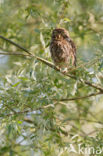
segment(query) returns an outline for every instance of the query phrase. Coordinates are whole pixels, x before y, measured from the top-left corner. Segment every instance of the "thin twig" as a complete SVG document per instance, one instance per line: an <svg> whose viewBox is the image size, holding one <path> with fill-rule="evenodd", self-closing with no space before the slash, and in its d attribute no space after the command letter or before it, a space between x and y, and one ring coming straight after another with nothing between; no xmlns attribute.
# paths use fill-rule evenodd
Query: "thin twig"
<svg viewBox="0 0 103 156"><path fill-rule="evenodd" d="M76 67L71 69L70 71L72 72L74 70L78 70L76 69L83 68L89 66L91 66L97 63L101 58L102 56L103 58L103 55L100 55L100 56L90 61L83 64L83 62L81 62L81 64Z"/></svg>
<svg viewBox="0 0 103 156"><path fill-rule="evenodd" d="M92 120L83 118L79 119L81 118L69 118L64 120L63 121L63 122L70 121L77 121L75 120L80 121L85 121L89 122L98 123L103 125L103 122L95 120Z"/></svg>
<svg viewBox="0 0 103 156"><path fill-rule="evenodd" d="M91 135L97 132L99 130L94 130L88 133L87 132L87 136Z"/></svg>
<svg viewBox="0 0 103 156"><path fill-rule="evenodd" d="M98 90L100 90L100 92L103 92L103 88L102 88L99 86L95 85L95 84L85 80L81 79L79 79L80 82L85 83L85 84L94 88Z"/></svg>
<svg viewBox="0 0 103 156"><path fill-rule="evenodd" d="M72 121L79 120L80 121L84 121L91 122L98 123L103 125L103 122L95 120L86 119L82 118L81 119L77 118L69 118L64 120L61 122ZM31 111L27 110L19 112L15 112L8 114L6 114L7 118L9 116L22 114L29 113L31 113ZM32 111L32 112L40 109L38 108L38 109ZM0 116L3 116L3 114L0 114ZM42 109L43 109L45 108L39 108ZM10 110L11 110L11 109L10 108Z"/></svg>
<svg viewBox="0 0 103 156"><path fill-rule="evenodd" d="M7 52L0 52L0 55L13 55L26 57L31 55L20 54L22 53L17 53L11 52L13 53Z"/></svg>
<svg viewBox="0 0 103 156"><path fill-rule="evenodd" d="M84 96L77 97L71 98L59 99L60 100L54 99L52 100L59 101L69 101L80 100L86 98L93 97L91 96L96 96L102 94L103 94L103 92L99 92L95 93L92 93L88 95Z"/></svg>

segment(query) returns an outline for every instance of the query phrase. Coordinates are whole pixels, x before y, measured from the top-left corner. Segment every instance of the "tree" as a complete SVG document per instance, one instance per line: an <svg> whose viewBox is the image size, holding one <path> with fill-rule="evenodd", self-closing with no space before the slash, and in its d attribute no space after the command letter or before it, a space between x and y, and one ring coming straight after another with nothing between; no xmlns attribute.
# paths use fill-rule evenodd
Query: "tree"
<svg viewBox="0 0 103 156"><path fill-rule="evenodd" d="M103 86L103 37L102 39L103 32L102 23L103 25L102 14L102 0L84 0L71 0L73 1L65 0L46 0L42 1L38 0L27 0L17 1L11 0L4 0L0 2L0 56L1 63L0 72L0 119L0 155L24 155L22 156L30 155L42 155L47 156L58 155L65 156L70 154L79 155L85 155L85 151L90 154L102 154L102 145L103 143L102 138L103 134L102 129L103 122L102 121ZM69 31L77 46L77 57L78 63L76 69L72 68L67 74L61 73L57 67L52 63L49 50L49 43L52 29L57 26L65 27ZM6 61L5 66L1 61L2 60ZM77 74L74 75L74 70Z"/></svg>

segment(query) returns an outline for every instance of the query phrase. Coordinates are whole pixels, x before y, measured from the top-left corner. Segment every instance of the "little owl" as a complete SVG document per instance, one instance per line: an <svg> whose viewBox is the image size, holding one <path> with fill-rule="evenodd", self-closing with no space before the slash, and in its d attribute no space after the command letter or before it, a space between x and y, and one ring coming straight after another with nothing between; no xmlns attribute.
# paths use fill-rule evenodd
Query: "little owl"
<svg viewBox="0 0 103 156"><path fill-rule="evenodd" d="M70 60L72 60L72 65L76 66L76 48L74 43L71 39L69 35L68 31L63 28L55 28L52 33L51 41L50 45L50 49L52 60L53 58L54 64L58 67L59 67L60 70L64 69L66 72L68 68L68 62L70 65Z"/></svg>

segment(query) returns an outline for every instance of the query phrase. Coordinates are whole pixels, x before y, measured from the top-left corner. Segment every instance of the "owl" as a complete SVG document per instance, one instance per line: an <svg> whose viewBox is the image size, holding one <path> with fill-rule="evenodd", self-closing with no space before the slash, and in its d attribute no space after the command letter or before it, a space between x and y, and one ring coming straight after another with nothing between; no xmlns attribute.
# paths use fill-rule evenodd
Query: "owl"
<svg viewBox="0 0 103 156"><path fill-rule="evenodd" d="M74 66L76 66L76 47L74 43L70 37L69 33L66 29L62 28L55 28L52 32L51 40L50 45L50 51L52 59L55 65L61 70L63 69L63 70L67 72L70 64L71 64L70 62L72 62L73 67Z"/></svg>

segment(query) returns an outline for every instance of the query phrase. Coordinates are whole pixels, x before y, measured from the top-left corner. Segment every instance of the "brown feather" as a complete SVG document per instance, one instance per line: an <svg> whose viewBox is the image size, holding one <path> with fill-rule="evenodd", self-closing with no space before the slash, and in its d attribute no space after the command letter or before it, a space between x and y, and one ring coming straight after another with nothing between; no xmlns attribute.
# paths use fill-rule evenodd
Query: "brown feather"
<svg viewBox="0 0 103 156"><path fill-rule="evenodd" d="M71 58L72 60L72 65L76 66L76 47L74 43L71 39L69 35L69 32L66 30L62 28L57 28L53 30L52 35L50 46L50 48L51 56L55 64L56 65L61 68L63 67L67 67L70 60Z"/></svg>

